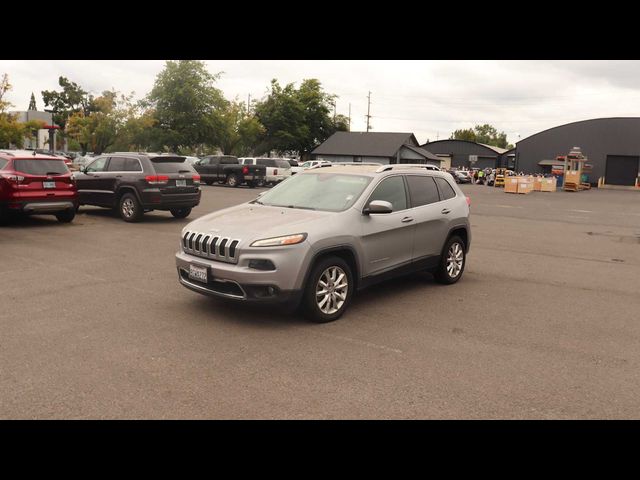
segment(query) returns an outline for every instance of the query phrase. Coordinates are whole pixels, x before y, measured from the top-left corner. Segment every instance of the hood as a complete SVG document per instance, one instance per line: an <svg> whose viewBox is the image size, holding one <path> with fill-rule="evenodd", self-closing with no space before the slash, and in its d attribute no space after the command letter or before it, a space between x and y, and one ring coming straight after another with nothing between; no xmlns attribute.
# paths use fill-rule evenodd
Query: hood
<svg viewBox="0 0 640 480"><path fill-rule="evenodd" d="M258 239L306 232L308 226L336 213L260 205L246 203L240 205L221 210L201 217L190 223L182 230L183 235L186 231L195 231L214 234L251 241Z"/></svg>

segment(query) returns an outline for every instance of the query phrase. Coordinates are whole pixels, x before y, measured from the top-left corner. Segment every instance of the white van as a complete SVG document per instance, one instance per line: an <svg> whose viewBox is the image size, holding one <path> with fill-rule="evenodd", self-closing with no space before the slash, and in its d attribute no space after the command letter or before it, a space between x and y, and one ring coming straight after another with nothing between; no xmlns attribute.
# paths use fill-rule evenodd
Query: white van
<svg viewBox="0 0 640 480"><path fill-rule="evenodd" d="M266 174L265 181L266 183L277 184L291 176L291 165L287 159L280 158L258 157L241 157L239 160L240 164L247 165L262 165L266 167Z"/></svg>
<svg viewBox="0 0 640 480"><path fill-rule="evenodd" d="M296 167L292 167L292 175L294 175L303 171L309 168L314 167L318 165L329 165L333 164L329 161L325 160L311 160L300 164Z"/></svg>

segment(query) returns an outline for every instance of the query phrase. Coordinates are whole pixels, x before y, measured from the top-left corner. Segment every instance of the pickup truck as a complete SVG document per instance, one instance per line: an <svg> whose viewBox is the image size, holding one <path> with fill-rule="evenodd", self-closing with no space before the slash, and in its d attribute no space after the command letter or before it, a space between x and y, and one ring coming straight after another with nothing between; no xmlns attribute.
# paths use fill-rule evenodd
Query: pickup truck
<svg viewBox="0 0 640 480"><path fill-rule="evenodd" d="M252 188L264 183L266 174L266 167L259 165L241 165L237 157L225 155L223 156L206 156L193 165L196 170L201 176L201 181L210 186L213 182L224 183L232 187L237 187L240 185L245 184Z"/></svg>

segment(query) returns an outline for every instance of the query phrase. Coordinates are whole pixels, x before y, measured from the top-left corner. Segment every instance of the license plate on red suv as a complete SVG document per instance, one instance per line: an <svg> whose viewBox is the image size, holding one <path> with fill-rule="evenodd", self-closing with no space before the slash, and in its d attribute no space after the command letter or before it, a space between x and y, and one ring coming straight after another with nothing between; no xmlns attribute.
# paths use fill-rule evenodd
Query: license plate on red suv
<svg viewBox="0 0 640 480"><path fill-rule="evenodd" d="M56 188L56 182L54 181L44 181L43 184L43 188Z"/></svg>

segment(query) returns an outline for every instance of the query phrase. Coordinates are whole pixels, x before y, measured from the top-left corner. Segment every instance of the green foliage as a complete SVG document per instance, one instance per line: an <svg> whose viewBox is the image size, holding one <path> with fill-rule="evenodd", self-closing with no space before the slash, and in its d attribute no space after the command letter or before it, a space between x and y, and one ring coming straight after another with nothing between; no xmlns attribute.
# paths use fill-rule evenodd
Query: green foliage
<svg viewBox="0 0 640 480"><path fill-rule="evenodd" d="M35 97L33 93L32 91L32 93L28 109L30 111L35 111L37 110Z"/></svg>
<svg viewBox="0 0 640 480"><path fill-rule="evenodd" d="M255 116L249 114L244 103L237 100L228 103L227 108L221 113L222 126L217 144L208 146L219 146L223 153L228 155L243 156L255 155L254 146L258 144L265 132L265 128Z"/></svg>
<svg viewBox="0 0 640 480"><path fill-rule="evenodd" d="M61 91L42 91L42 95L44 104L54 111L53 118L54 123L60 126L65 133L66 131L66 124L68 120L72 115L80 113L87 117L93 109L93 96L89 94L74 82L72 82L65 77L59 76L59 84L62 89Z"/></svg>
<svg viewBox="0 0 640 480"><path fill-rule="evenodd" d="M222 113L228 104L221 91L213 85L220 74L213 75L207 71L204 61L181 60L179 61L167 61L164 70L158 74L153 89L147 97L147 105L154 109L157 122L156 128L160 130L154 139L169 147L172 151L179 152L181 148L192 148L203 143L219 142L223 124Z"/></svg>
<svg viewBox="0 0 640 480"><path fill-rule="evenodd" d="M488 124L477 125L472 129L455 130L450 139L466 140L502 148L512 148L512 145L508 144L505 132L498 132L496 128Z"/></svg>
<svg viewBox="0 0 640 480"><path fill-rule="evenodd" d="M308 79L303 81L299 89L295 89L294 84L289 84L283 87L274 79L271 83L271 91L266 99L256 104L255 111L256 117L265 128L265 134L263 138L263 148L268 151L275 150L283 153L288 152L297 152L303 155L309 152L338 130L347 130L347 122L344 116L336 117L335 123L330 114L334 106L335 96L324 92L320 82L316 79Z"/></svg>

